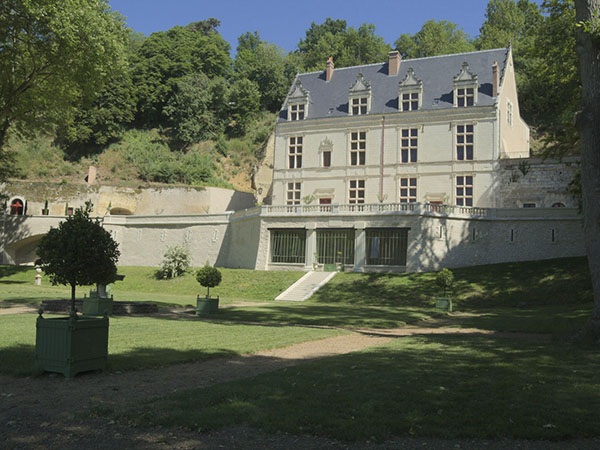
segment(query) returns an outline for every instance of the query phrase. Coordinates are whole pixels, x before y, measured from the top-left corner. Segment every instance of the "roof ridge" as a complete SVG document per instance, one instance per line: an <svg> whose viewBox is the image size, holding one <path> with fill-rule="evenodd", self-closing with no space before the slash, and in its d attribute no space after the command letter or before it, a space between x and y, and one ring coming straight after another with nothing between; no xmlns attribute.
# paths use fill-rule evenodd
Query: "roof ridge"
<svg viewBox="0 0 600 450"><path fill-rule="evenodd" d="M401 64L406 62L413 61L419 61L427 59L441 58L464 55L497 51L502 50L508 53L508 47L505 48L501 47L500 48L481 50L477 50L469 52L454 53L450 54L430 56L426 57L407 59L402 59ZM389 62L385 61L386 62L381 62L362 65L351 66L336 68L335 67L334 72L336 71L348 69L355 69L387 64ZM325 71L325 69L321 70L309 72L299 73L298 72L297 76L314 74L321 73Z"/></svg>

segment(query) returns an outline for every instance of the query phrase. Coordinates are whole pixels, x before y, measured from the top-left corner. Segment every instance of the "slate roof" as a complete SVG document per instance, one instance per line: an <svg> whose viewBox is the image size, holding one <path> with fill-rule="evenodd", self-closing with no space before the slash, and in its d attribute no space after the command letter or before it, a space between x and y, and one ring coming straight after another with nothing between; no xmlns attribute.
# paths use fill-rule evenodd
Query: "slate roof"
<svg viewBox="0 0 600 450"><path fill-rule="evenodd" d="M492 95L492 66L495 60L499 65L500 78L502 79L509 50L508 48L422 58L402 60L397 75L388 76L388 62L335 69L331 80L327 83L325 70L297 75L296 80L300 80L304 89L308 90L310 103L306 119L312 119L328 117L344 117L348 115L348 96L350 88L355 82L360 72L370 84L372 91L370 114L397 113L399 84L405 78L409 68L413 68L415 76L423 82L423 96L421 110L441 110L453 107L454 78L461 71L463 63L467 61L470 71L478 77L478 97L477 106L494 105L495 99ZM287 121L287 105L287 97L279 115L278 122Z"/></svg>

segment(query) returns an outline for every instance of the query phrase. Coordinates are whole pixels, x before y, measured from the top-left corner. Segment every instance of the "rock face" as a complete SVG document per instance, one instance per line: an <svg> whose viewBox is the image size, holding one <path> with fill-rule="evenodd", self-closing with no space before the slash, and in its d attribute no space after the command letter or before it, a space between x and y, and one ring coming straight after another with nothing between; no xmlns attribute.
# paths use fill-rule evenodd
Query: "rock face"
<svg viewBox="0 0 600 450"><path fill-rule="evenodd" d="M265 145L264 151L264 155L256 172L253 177L253 189L255 190L257 203L271 205L273 168L275 142L274 135L272 134Z"/></svg>
<svg viewBox="0 0 600 450"><path fill-rule="evenodd" d="M556 206L577 207L577 201L568 191L568 186L575 174L580 164L580 157L566 157L561 161L527 158L500 160L501 166L498 194L500 208L511 208L532 207L542 208Z"/></svg>
<svg viewBox="0 0 600 450"><path fill-rule="evenodd" d="M35 182L16 181L7 184L4 189L10 197L9 204L14 199L19 199L27 208L26 215L64 216L72 209L82 206L87 200L91 200L94 208L93 215L103 216L110 212L111 215L170 215L193 214L216 214L250 208L255 204L254 194L215 187L154 187L139 189L110 186L86 185L70 185Z"/></svg>

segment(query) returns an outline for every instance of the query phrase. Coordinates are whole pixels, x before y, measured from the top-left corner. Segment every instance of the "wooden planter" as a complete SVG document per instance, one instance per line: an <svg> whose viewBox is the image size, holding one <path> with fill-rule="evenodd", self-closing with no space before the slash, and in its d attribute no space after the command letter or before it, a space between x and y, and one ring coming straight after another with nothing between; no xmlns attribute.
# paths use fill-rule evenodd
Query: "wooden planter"
<svg viewBox="0 0 600 450"><path fill-rule="evenodd" d="M436 298L436 307L437 309L441 309L450 312L452 312L452 302L451 298L442 297L440 298Z"/></svg>
<svg viewBox="0 0 600 450"><path fill-rule="evenodd" d="M219 296L215 298L207 297L201 297L197 296L197 304L196 313L197 315L210 314L218 312Z"/></svg>
<svg viewBox="0 0 600 450"><path fill-rule="evenodd" d="M68 379L72 379L77 373L93 370L106 370L108 347L108 338L109 320L107 316L97 318L76 316L46 319L42 317L41 309L36 324L36 342L35 363L37 368L42 371L56 372L61 373Z"/></svg>
<svg viewBox="0 0 600 450"><path fill-rule="evenodd" d="M105 311L107 315L112 315L113 307L113 298L87 297L83 301L83 315L90 316L104 316Z"/></svg>

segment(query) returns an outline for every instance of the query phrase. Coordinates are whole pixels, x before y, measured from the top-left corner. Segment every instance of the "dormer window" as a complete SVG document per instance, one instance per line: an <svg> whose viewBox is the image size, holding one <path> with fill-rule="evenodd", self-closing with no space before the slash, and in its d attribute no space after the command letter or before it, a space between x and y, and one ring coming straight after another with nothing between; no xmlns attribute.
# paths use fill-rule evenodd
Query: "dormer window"
<svg viewBox="0 0 600 450"><path fill-rule="evenodd" d="M368 97L360 97L358 98L353 98L351 99L352 109L352 115L362 115L367 114Z"/></svg>
<svg viewBox="0 0 600 450"><path fill-rule="evenodd" d="M371 84L365 80L363 74L359 73L356 80L350 88L349 95L349 115L364 115L370 113L371 99Z"/></svg>
<svg viewBox="0 0 600 450"><path fill-rule="evenodd" d="M305 111L305 104L291 104L290 107L289 113L290 117L289 120L302 120L304 119Z"/></svg>
<svg viewBox="0 0 600 450"><path fill-rule="evenodd" d="M473 106L477 104L478 81L477 74L472 73L467 62L464 62L461 70L454 78L454 107L466 107Z"/></svg>
<svg viewBox="0 0 600 450"><path fill-rule="evenodd" d="M404 80L399 83L399 110L404 112L411 111L416 111L420 109L422 102L422 80L418 79L415 75L413 68L411 66L408 70Z"/></svg>
<svg viewBox="0 0 600 450"><path fill-rule="evenodd" d="M309 97L309 91L303 88L301 81L297 78L288 97L288 121L304 120L308 113Z"/></svg>
<svg viewBox="0 0 600 450"><path fill-rule="evenodd" d="M474 88L458 88L457 91L457 107L474 106Z"/></svg>

